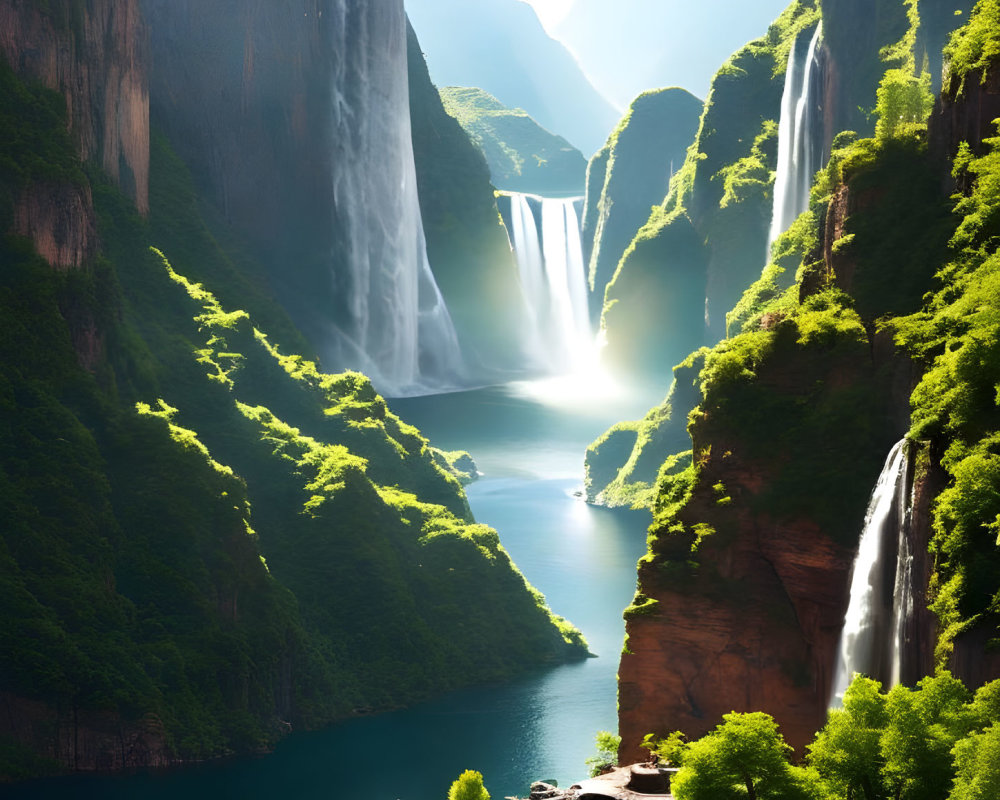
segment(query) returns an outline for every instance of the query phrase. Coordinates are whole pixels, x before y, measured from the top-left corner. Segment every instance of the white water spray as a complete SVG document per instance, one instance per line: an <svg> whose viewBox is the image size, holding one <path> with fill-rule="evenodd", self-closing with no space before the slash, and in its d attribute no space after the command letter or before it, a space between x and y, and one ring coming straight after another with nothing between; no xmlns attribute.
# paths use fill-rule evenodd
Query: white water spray
<svg viewBox="0 0 1000 800"><path fill-rule="evenodd" d="M818 63L816 54L822 26L818 25L812 36L804 60L798 59L796 43L789 50L779 125L778 162L775 180L772 217L767 246L767 260L770 261L771 247L774 242L808 206L810 188L814 173L818 166L815 141L816 103L812 95Z"/></svg>
<svg viewBox="0 0 1000 800"><path fill-rule="evenodd" d="M593 365L595 361L594 335L590 327L585 270L576 204L580 198L545 198L513 192L507 193L510 199L510 235L518 266L522 290L530 313L531 325L525 336L528 352L540 367L553 374L576 372Z"/></svg>
<svg viewBox="0 0 1000 800"><path fill-rule="evenodd" d="M328 360L338 368L352 367L366 372L381 392L391 395L417 394L456 385L464 372L455 329L428 262L418 198L410 128L405 16L402 2L355 6L347 0L333 0L333 61L332 175L334 202L333 223L337 245L331 256L335 294L342 305L331 333Z"/></svg>
<svg viewBox="0 0 1000 800"><path fill-rule="evenodd" d="M900 550L910 548L906 541L909 499L907 490L908 480L905 440L896 444L889 453L870 500L856 558L852 570L849 603L842 629L831 695L831 706L841 706L844 693L857 672L871 677L888 679L890 686L899 681L904 631L909 601L900 598L909 596L910 577L909 573L910 559L900 554ZM892 619L887 630L883 608L885 567L882 558L886 552L885 537L891 534L897 535L897 564ZM901 581L907 582L905 590L899 586Z"/></svg>

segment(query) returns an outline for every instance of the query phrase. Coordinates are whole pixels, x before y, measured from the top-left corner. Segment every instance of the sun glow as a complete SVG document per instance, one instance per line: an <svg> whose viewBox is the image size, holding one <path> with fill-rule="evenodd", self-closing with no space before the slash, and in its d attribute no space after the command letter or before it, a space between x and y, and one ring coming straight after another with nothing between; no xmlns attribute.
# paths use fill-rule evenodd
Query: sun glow
<svg viewBox="0 0 1000 800"><path fill-rule="evenodd" d="M515 382L509 385L513 394L533 401L543 405L556 407L584 415L591 411L597 416L609 406L617 403L627 395L625 387L604 369L595 359L593 364L586 368L570 374L552 376L533 380Z"/></svg>
<svg viewBox="0 0 1000 800"><path fill-rule="evenodd" d="M574 4L575 0L522 0L533 7L545 30L551 34L553 30L567 15Z"/></svg>

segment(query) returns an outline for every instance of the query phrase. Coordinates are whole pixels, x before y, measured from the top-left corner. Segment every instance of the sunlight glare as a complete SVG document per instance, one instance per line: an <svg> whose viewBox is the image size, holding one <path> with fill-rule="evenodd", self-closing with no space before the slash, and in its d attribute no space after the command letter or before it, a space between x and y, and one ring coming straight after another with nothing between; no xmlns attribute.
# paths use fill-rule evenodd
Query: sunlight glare
<svg viewBox="0 0 1000 800"><path fill-rule="evenodd" d="M548 406L556 407L579 414L590 412L598 413L627 396L624 386L605 370L595 359L592 363L577 372L532 380L511 383L510 387L514 395Z"/></svg>
<svg viewBox="0 0 1000 800"><path fill-rule="evenodd" d="M533 7L537 16L545 29L551 35L554 29L567 15L574 4L575 0L522 0Z"/></svg>

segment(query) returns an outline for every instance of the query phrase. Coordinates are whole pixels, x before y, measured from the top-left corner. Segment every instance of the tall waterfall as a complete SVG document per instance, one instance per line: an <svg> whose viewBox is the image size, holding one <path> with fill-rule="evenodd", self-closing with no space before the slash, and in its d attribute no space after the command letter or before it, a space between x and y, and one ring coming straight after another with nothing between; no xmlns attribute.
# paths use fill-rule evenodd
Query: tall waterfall
<svg viewBox="0 0 1000 800"><path fill-rule="evenodd" d="M909 551L908 528L910 504L908 466L904 440L896 444L889 453L869 502L858 552L852 570L849 603L842 630L831 696L831 705L840 705L845 691L857 672L878 679L889 686L900 682L906 623L912 608L912 558ZM895 579L887 583L894 567Z"/></svg>
<svg viewBox="0 0 1000 800"><path fill-rule="evenodd" d="M821 34L821 24L815 29L803 59L798 52L798 41L790 48L786 70L779 125L778 162L774 188L772 218L768 236L767 257L769 261L772 244L808 206L810 188L814 173L819 164L816 130L817 121L815 92L818 75L816 51Z"/></svg>
<svg viewBox="0 0 1000 800"><path fill-rule="evenodd" d="M328 356L337 368L351 367L367 372L381 392L392 395L420 393L457 384L464 370L455 329L428 262L419 205L410 128L405 16L402 1L365 4L335 0L330 4L333 60L332 167L335 245L331 258L332 279L340 307L330 310L334 320Z"/></svg>
<svg viewBox="0 0 1000 800"><path fill-rule="evenodd" d="M555 374L574 372L592 363L594 356L594 338L589 319L586 279L577 208L580 198L547 198L511 192L506 194L510 197L510 235L518 266L522 289L529 312L530 328L526 333L528 353L542 369Z"/></svg>

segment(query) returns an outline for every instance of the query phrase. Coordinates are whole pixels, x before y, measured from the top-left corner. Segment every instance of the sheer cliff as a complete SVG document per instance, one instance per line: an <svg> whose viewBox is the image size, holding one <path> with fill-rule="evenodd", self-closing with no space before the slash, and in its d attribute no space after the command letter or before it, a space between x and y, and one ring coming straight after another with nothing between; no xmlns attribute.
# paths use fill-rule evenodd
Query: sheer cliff
<svg viewBox="0 0 1000 800"><path fill-rule="evenodd" d="M847 602L848 576L870 491L889 446L906 433L914 466L910 502L915 608L905 635L904 680L913 681L937 667L948 667L972 686L998 675L988 642L996 636L997 559L995 537L975 532L991 526L999 498L991 481L995 399L987 387L994 378L992 315L985 312L996 281L995 252L983 237L995 232L994 141L978 113L995 101L990 44L998 30L995 5L981 3L949 45L945 90L926 126L930 80L919 79L920 21L912 15L904 36L913 60L891 63L879 85L874 139L836 135L828 165L815 176L809 210L778 244L781 261L794 257L797 279L785 289L769 267L730 313L728 339L697 352L676 370L675 393L683 389L696 403L687 419L691 449L663 461L653 492L649 554L640 562L638 593L626 612L627 640L620 671L622 756L638 757L643 734L682 729L691 736L705 733L729 710L763 710L774 715L789 742L800 749L825 720L835 650ZM651 431L633 426L608 435L602 447ZM893 86L915 101L898 117ZM595 460L590 471L603 481L612 472ZM824 6L824 27L839 7Z"/></svg>

